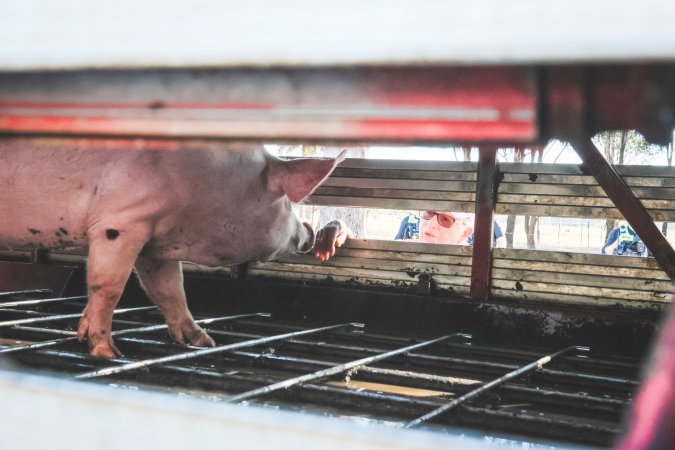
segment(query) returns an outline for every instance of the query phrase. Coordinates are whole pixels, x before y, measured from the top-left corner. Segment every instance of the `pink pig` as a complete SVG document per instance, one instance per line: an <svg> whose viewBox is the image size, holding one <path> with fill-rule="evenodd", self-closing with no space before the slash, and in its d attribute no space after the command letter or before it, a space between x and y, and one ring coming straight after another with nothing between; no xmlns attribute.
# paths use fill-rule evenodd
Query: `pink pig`
<svg viewBox="0 0 675 450"><path fill-rule="evenodd" d="M121 356L111 337L112 315L133 267L149 296L163 313L171 334L178 342L213 347L214 341L195 322L187 306L183 285L181 260L211 266L221 266L255 260L269 260L283 254L309 251L313 247L314 233L310 225L299 220L291 210L291 202L299 202L310 194L344 158L344 151L335 159L302 159L283 162L259 147L213 144L197 149L178 148L174 145L155 143L163 149L141 148L109 148L107 144L88 141L53 142L44 140L4 139L0 144L0 246L12 248L60 248L68 246L88 247L87 277L89 300L79 324L78 337L89 341L91 355L103 357Z"/></svg>
<svg viewBox="0 0 675 450"><path fill-rule="evenodd" d="M651 366L636 398L633 407L628 432L618 447L622 450L658 450L675 448L675 308L671 308L670 313L666 321L651 358Z"/></svg>

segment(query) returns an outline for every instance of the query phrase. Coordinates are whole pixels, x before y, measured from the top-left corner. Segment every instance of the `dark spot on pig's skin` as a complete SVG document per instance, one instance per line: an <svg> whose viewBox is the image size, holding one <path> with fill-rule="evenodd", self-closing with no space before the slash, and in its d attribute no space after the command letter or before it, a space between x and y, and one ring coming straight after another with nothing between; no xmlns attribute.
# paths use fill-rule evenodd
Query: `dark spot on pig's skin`
<svg viewBox="0 0 675 450"><path fill-rule="evenodd" d="M518 291L522 291L523 289L523 288L522 284L518 281L516 281L515 285L515 289Z"/></svg>
<svg viewBox="0 0 675 450"><path fill-rule="evenodd" d="M94 195L96 195L98 188L96 185L93 192Z"/></svg>
<svg viewBox="0 0 675 450"><path fill-rule="evenodd" d="M110 240L115 240L119 235L119 231L114 229L110 229L106 230L106 237Z"/></svg>
<svg viewBox="0 0 675 450"><path fill-rule="evenodd" d="M68 235L68 233L67 229L66 229L62 227L60 227L59 230L64 235Z"/></svg>
<svg viewBox="0 0 675 450"><path fill-rule="evenodd" d="M166 103L165 103L162 101L153 101L149 103L148 102L147 108L153 110L163 109L167 107Z"/></svg>
<svg viewBox="0 0 675 450"><path fill-rule="evenodd" d="M62 221L65 219L62 217L60 217L60 220Z"/></svg>
<svg viewBox="0 0 675 450"><path fill-rule="evenodd" d="M101 289L101 285L96 284L92 284L94 285L89 286L89 291L90 289L91 293L95 293L99 291Z"/></svg>
<svg viewBox="0 0 675 450"><path fill-rule="evenodd" d="M27 229L31 232L30 233L34 235L42 233L41 232L41 231L36 229L30 228Z"/></svg>
<svg viewBox="0 0 675 450"><path fill-rule="evenodd" d="M535 182L537 180L538 176L537 174L531 173L529 175L529 179L531 182Z"/></svg>

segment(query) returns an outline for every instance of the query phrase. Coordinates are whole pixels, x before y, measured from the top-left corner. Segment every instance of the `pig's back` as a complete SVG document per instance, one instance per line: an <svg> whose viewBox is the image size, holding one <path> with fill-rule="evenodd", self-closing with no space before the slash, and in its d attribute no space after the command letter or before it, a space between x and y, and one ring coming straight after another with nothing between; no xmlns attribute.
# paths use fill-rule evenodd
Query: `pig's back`
<svg viewBox="0 0 675 450"><path fill-rule="evenodd" d="M87 216L94 197L110 177L110 173L122 171L134 155L132 151L122 152L104 148L78 147L77 142L67 146L58 146L47 140L10 139L0 141L0 205L3 212L0 216L0 246L17 248L42 246L47 247L79 246L86 245Z"/></svg>

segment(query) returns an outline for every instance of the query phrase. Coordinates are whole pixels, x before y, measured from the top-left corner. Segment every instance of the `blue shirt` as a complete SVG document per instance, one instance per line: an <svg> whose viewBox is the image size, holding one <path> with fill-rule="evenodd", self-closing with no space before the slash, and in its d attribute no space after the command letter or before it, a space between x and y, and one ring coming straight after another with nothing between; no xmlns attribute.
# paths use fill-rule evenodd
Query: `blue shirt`
<svg viewBox="0 0 675 450"><path fill-rule="evenodd" d="M420 218L414 214L410 214L404 218L401 223L397 234L394 239L397 240L419 240L419 232Z"/></svg>
<svg viewBox="0 0 675 450"><path fill-rule="evenodd" d="M496 242L499 238L503 236L503 233L500 227L496 221L493 221L493 245L497 243ZM468 241L469 245L473 245L474 243L474 233L473 233L467 238L467 243Z"/></svg>
<svg viewBox="0 0 675 450"><path fill-rule="evenodd" d="M647 256L648 252L642 241L634 230L630 226L622 225L621 226L613 229L609 234L606 242L601 250L601 254L606 254L606 248L614 243L618 240L620 240L619 244L613 252L614 255L630 255ZM620 239L623 231L624 238Z"/></svg>

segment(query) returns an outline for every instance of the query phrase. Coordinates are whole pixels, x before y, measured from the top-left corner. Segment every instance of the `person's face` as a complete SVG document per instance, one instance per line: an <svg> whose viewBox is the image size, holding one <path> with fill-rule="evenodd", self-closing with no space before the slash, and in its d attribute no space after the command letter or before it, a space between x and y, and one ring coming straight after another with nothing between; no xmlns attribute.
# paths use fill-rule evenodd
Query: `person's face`
<svg viewBox="0 0 675 450"><path fill-rule="evenodd" d="M464 220L459 220L450 212L420 211L420 240L426 243L449 244L460 244L464 242L472 232L472 227L468 226Z"/></svg>

